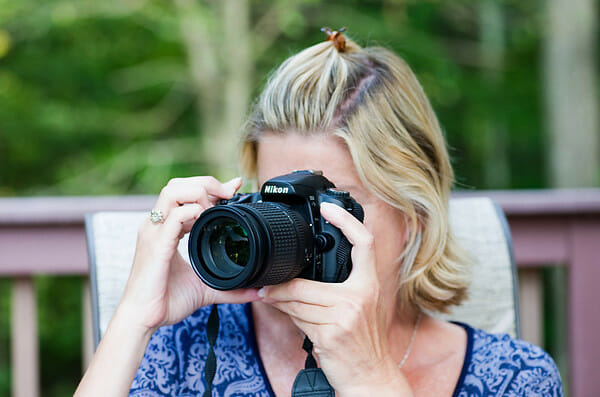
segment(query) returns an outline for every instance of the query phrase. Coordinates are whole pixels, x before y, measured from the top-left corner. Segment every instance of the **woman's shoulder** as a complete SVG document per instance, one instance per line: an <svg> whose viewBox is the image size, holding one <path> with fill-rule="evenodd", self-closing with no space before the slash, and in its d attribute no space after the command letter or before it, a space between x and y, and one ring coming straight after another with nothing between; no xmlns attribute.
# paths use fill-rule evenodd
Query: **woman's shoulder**
<svg viewBox="0 0 600 397"><path fill-rule="evenodd" d="M553 360L543 349L528 342L514 338L506 334L494 334L461 324L469 335L469 340L463 370L457 391L456 396L479 396L488 395L511 396L562 396L562 386L559 372Z"/></svg>

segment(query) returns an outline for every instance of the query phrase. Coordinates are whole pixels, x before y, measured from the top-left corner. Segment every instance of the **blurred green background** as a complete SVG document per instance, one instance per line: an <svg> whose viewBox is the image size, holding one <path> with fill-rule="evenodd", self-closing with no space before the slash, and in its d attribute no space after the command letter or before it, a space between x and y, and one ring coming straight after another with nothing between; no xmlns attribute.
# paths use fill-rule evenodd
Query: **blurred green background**
<svg viewBox="0 0 600 397"><path fill-rule="evenodd" d="M395 0L265 1L53 0L0 0L0 196L91 195L156 194L169 178L211 173L225 179L237 175L236 136L252 98L259 92L270 70L291 54L322 40L321 26L346 27L349 36L362 45L382 45L394 50L412 66L434 107L447 136L459 189L525 189L564 186L598 186L597 102L598 82L592 78L582 89L589 94L575 96L593 111L582 133L561 128L552 111L562 103L553 84L556 74L571 66L559 63L568 47L554 46L561 32L545 2L508 0L453 1ZM38 277L42 389L45 396L71 395L81 374L81 279ZM10 280L0 280L0 395L10 394L9 342ZM580 156L590 166L574 168L566 177L555 170L565 168L561 136L590 150ZM573 61L573 70L596 73L598 40L592 39ZM580 23L595 29L598 2L591 1L593 14ZM557 349L549 335L546 348L552 353Z"/></svg>

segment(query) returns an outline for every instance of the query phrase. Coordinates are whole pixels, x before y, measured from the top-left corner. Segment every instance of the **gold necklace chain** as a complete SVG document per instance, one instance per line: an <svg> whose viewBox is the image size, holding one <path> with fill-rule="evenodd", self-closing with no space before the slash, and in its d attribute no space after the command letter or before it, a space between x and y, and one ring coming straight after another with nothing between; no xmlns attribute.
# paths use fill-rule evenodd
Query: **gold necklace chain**
<svg viewBox="0 0 600 397"><path fill-rule="evenodd" d="M406 351L401 361L398 365L398 368L402 368L402 367L408 358L412 348L417 332L422 315L422 312L419 312L416 320L414 326L412 334Z"/></svg>

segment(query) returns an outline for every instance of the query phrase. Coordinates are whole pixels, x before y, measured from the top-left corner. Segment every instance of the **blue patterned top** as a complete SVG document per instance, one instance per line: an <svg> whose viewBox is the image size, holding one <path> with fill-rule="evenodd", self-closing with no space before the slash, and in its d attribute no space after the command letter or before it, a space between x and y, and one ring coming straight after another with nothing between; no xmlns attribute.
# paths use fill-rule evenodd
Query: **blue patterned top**
<svg viewBox="0 0 600 397"><path fill-rule="evenodd" d="M552 359L540 348L506 335L495 335L457 323L467 331L468 337L466 356L453 396L458 397L503 396L562 396L562 387L559 373ZM199 310L178 324L160 328L152 337L132 385L130 396L202 396L205 389L204 364L208 351L208 344L205 327L211 307L206 307ZM267 397L275 396L268 379L258 351L250 303L242 305L222 304L218 306L220 318L220 329L215 351L217 359L217 370L213 383L213 396L236 397L240 396Z"/></svg>

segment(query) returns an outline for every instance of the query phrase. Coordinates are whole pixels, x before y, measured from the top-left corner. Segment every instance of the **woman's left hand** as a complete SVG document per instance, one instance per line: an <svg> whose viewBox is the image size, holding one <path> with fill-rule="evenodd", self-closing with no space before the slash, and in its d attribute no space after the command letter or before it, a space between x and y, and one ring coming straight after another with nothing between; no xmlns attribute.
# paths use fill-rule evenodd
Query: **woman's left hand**
<svg viewBox="0 0 600 397"><path fill-rule="evenodd" d="M291 319L311 340L320 365L338 395L367 395L376 391L379 397L389 390L391 395L412 395L409 385L389 351L387 331L387 307L396 302L386 302L377 277L373 237L363 224L342 208L333 204L322 203L321 213L324 218L343 232L353 246L351 255L353 266L350 276L342 283L326 283L297 278L282 284L265 287L259 292L265 302L290 315Z"/></svg>

